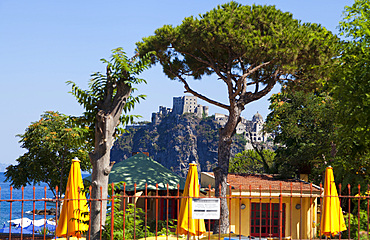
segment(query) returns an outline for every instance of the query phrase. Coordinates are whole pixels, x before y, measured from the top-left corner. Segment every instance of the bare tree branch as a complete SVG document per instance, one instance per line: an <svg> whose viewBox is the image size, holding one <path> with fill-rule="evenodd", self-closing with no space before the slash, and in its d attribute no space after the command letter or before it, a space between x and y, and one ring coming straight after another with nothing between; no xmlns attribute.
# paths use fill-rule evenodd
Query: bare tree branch
<svg viewBox="0 0 370 240"><path fill-rule="evenodd" d="M231 97L234 98L240 94L244 95L245 91L246 93L246 89L245 85L251 85L246 83L246 80L248 76L261 68L270 64L271 62L272 61L268 61L255 67L252 67L255 65L251 65L245 72L245 74L243 70L243 75L239 77L238 82L237 80L238 85L237 89ZM255 85L258 82L254 82Z"/></svg>
<svg viewBox="0 0 370 240"><path fill-rule="evenodd" d="M232 62L231 49L228 49L228 59L226 71L227 79L225 82L227 84L229 100L230 106L234 101L235 103L235 97L233 97L233 92L234 94L232 80L232 75L231 71L232 67Z"/></svg>
<svg viewBox="0 0 370 240"><path fill-rule="evenodd" d="M184 85L184 87L186 91L183 92L188 93L190 93L195 96L209 103L222 108L229 110L230 107L229 106L216 101L209 98L201 94L200 94L192 89L190 87L186 80L179 74L175 73L172 69L172 66L170 62L168 64L170 71L173 76L178 78Z"/></svg>
<svg viewBox="0 0 370 240"><path fill-rule="evenodd" d="M108 107L112 104L111 103L113 96L113 79L111 79L111 69L109 64L108 63L106 72L107 84L106 89L108 89L104 92L103 109L108 109L111 111L112 109Z"/></svg>
<svg viewBox="0 0 370 240"><path fill-rule="evenodd" d="M177 76L184 85L185 90L186 89L185 93L190 93L195 96L209 103L219 107L223 108L227 110L229 110L230 107L229 106L216 101L209 98L203 95L202 95L195 91L191 89L186 80L180 76Z"/></svg>
<svg viewBox="0 0 370 240"><path fill-rule="evenodd" d="M192 57L196 60L200 62L205 64L207 66L211 67L220 78L221 79L225 82L227 81L227 79L223 74L222 76L221 71L214 61L214 59L205 52L201 50L200 51L208 60L209 61L205 61L205 60L190 53L187 52L177 51L182 54L191 56Z"/></svg>
<svg viewBox="0 0 370 240"><path fill-rule="evenodd" d="M123 79L120 79L117 83L117 91L112 103L112 118L113 116L115 122L119 123L119 119L122 113L124 106L126 103L131 93L132 89L129 85L125 83Z"/></svg>
<svg viewBox="0 0 370 240"><path fill-rule="evenodd" d="M252 69L248 69L248 71L244 74L240 77L242 78L246 78L251 74L263 67L268 65L273 62L271 61L267 61L269 62L266 62L257 66Z"/></svg>
<svg viewBox="0 0 370 240"><path fill-rule="evenodd" d="M259 83L258 79L255 83L255 93L257 93L259 89Z"/></svg>
<svg viewBox="0 0 370 240"><path fill-rule="evenodd" d="M246 93L241 96L244 106L245 105L249 103L259 99L268 94L272 89L275 85L279 77L278 76L280 71L278 70L277 69L269 82L268 80L268 83L265 88L258 92L253 94L249 92Z"/></svg>
<svg viewBox="0 0 370 240"><path fill-rule="evenodd" d="M263 151L266 148L263 145L258 143L253 140L251 131L248 131L249 133L251 144L253 148L261 158L263 166L264 166L264 171L267 173L271 172L270 171L270 166L268 164L264 154Z"/></svg>

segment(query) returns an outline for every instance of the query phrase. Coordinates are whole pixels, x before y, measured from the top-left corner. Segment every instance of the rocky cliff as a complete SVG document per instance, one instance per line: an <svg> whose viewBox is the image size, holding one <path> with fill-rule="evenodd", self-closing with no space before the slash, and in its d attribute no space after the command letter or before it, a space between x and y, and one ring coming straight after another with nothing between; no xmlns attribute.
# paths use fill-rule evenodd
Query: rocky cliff
<svg viewBox="0 0 370 240"><path fill-rule="evenodd" d="M200 171L211 171L217 164L217 151L219 131L220 125L214 121L212 117L204 118L199 118L191 113L180 115L170 114L164 117L156 124L151 123L137 127L133 127L129 129L129 133L124 134L120 139L116 141L111 152L111 161L119 162L131 156L133 152L148 152L152 158L181 176L185 176L190 162L195 161L198 165ZM240 135L235 135L231 151L233 155L244 150L246 140Z"/></svg>

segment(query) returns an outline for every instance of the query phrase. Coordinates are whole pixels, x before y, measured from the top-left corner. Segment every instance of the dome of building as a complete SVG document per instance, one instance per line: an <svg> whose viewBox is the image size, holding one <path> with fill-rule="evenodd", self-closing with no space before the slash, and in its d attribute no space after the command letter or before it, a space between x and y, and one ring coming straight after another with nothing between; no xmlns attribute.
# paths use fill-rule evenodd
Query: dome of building
<svg viewBox="0 0 370 240"><path fill-rule="evenodd" d="M262 115L257 112L253 117L252 120L254 122L263 122L264 121Z"/></svg>

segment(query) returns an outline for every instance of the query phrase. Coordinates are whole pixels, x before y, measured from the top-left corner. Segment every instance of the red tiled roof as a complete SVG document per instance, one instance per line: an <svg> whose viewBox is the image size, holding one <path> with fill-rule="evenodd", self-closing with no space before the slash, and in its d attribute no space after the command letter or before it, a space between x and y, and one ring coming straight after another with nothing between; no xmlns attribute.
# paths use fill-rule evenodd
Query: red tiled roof
<svg viewBox="0 0 370 240"><path fill-rule="evenodd" d="M281 191L289 191L291 190L295 192L302 190L303 191L310 191L311 187L310 183L297 179L278 179L272 175L262 174L247 174L241 173L237 174L233 173L228 173L227 183L235 189L239 189L240 185L242 190L248 190L250 189L256 191L261 189L266 191L270 189L270 186L272 191L280 191L280 183L281 185ZM312 192L320 192L320 187L313 185L312 188ZM214 176L213 172L208 172L207 174Z"/></svg>

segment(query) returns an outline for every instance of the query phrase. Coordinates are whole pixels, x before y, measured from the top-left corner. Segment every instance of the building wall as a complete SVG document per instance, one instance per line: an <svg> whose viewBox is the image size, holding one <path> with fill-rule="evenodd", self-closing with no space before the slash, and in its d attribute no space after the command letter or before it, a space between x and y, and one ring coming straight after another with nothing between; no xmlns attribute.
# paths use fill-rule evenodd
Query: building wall
<svg viewBox="0 0 370 240"><path fill-rule="evenodd" d="M200 118L204 116L208 116L209 112L209 107L207 106L203 106L197 103L197 97L193 96L181 96L179 97L173 97L173 108L172 113L181 115L187 113L192 113L196 114L196 116Z"/></svg>
<svg viewBox="0 0 370 240"><path fill-rule="evenodd" d="M184 98L182 97L173 97L173 107L172 112L175 114L182 114L183 112L183 108Z"/></svg>
<svg viewBox="0 0 370 240"><path fill-rule="evenodd" d="M285 237L290 237L293 239L311 239L316 237L317 227L316 229L317 209L316 210L317 202L316 198L285 197L282 200L285 205L286 212L285 213ZM230 230L236 234L240 234L246 236L250 236L251 216L251 202L260 203L279 203L279 199L274 198L270 200L267 198L262 199L258 198L254 198L250 199L246 198L235 198L228 200L228 204L230 212ZM301 204L301 209L296 209L296 204ZM239 208L243 204L245 205L245 209Z"/></svg>
<svg viewBox="0 0 370 240"><path fill-rule="evenodd" d="M198 105L197 102L197 97L193 96L183 96L179 97L173 97L173 113L178 114L191 113L195 113Z"/></svg>
<svg viewBox="0 0 370 240"><path fill-rule="evenodd" d="M251 121L241 118L241 120L238 124L236 128L236 133L239 134L243 134L246 139L250 141L247 144L246 149L252 149L251 141L256 142L267 142L268 138L273 136L270 134L265 134L262 132L264 123L262 116L257 112L253 117ZM216 113L214 117L215 121L222 126L226 124L228 120L228 116L224 114Z"/></svg>

